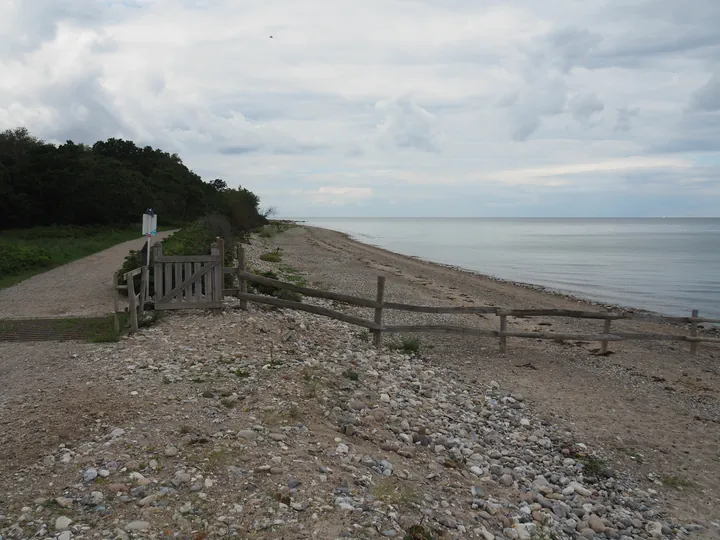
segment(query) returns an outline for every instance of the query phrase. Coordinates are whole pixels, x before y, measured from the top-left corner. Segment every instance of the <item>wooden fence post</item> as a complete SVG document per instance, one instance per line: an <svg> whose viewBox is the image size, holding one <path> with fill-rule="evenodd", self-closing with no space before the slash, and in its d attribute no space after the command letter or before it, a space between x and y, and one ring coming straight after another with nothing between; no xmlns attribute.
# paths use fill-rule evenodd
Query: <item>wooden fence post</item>
<svg viewBox="0 0 720 540"><path fill-rule="evenodd" d="M507 337L502 334L499 338L499 347L500 353L505 353L507 344ZM507 329L507 315L500 315L500 332L505 332Z"/></svg>
<svg viewBox="0 0 720 540"><path fill-rule="evenodd" d="M211 251L211 255L218 258L219 261L215 269L212 281L213 290L212 301L217 303L223 301L223 269L224 265L222 239L217 237L216 242L212 244ZM217 314L221 313L222 309L220 308L214 308L214 313Z"/></svg>
<svg viewBox="0 0 720 540"><path fill-rule="evenodd" d="M139 316L142 316L144 312L145 306L149 293L149 266L142 267L141 278L141 291L140 295Z"/></svg>
<svg viewBox="0 0 720 540"><path fill-rule="evenodd" d="M690 336L693 337L697 337L697 322L693 320L691 321ZM691 354L696 354L697 350L697 342L692 341L690 346L690 350ZM695 319L699 316L699 312L697 309L693 309L691 314L691 318Z"/></svg>
<svg viewBox="0 0 720 540"><path fill-rule="evenodd" d="M114 321L114 328L116 333L120 333L119 318L118 312L119 310L119 298L118 283L119 283L118 272L117 271L113 273L112 287L113 285L113 305L114 309L113 313Z"/></svg>
<svg viewBox="0 0 720 540"><path fill-rule="evenodd" d="M153 246L152 248L153 252L154 269L153 276L153 299L155 303L162 298L164 294L163 283L163 263L157 260L163 256L163 247L161 243Z"/></svg>
<svg viewBox="0 0 720 540"><path fill-rule="evenodd" d="M245 254L244 249L241 245L237 245L237 255L238 265L237 269L238 273L238 293L247 293L247 282L240 277L240 272L245 272ZM247 299L240 299L240 309L247 310Z"/></svg>
<svg viewBox="0 0 720 540"><path fill-rule="evenodd" d="M610 332L611 324L612 320L608 318L604 320L604 324L603 333L608 335ZM606 340L601 341L600 354L603 355L607 354L608 350L608 341Z"/></svg>
<svg viewBox="0 0 720 540"><path fill-rule="evenodd" d="M135 278L131 277L125 281L127 281L128 292L129 312L131 328L131 333L134 333L138 331L137 301L134 285L134 279Z"/></svg>
<svg viewBox="0 0 720 540"><path fill-rule="evenodd" d="M384 300L385 276L378 276L377 281L377 295L376 299L377 303L381 304L379 307L375 308L375 312L374 321L377 325L382 326L383 312L382 304ZM374 335L373 343L375 348L380 348L382 343L382 329L378 329L373 331Z"/></svg>

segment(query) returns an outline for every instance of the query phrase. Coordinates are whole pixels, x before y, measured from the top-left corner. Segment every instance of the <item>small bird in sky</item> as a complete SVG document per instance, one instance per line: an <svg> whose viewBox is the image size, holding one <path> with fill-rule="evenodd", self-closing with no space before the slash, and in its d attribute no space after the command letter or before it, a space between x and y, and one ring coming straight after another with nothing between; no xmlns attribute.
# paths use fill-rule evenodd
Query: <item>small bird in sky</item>
<svg viewBox="0 0 720 540"><path fill-rule="evenodd" d="M273 40L273 36L269 36L271 40L272 38Z"/></svg>

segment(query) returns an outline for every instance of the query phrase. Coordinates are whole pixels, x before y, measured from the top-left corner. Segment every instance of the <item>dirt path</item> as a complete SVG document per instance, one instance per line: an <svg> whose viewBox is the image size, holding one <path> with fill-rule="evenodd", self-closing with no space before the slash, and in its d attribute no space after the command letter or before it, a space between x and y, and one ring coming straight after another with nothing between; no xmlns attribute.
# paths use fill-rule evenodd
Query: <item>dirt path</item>
<svg viewBox="0 0 720 540"><path fill-rule="evenodd" d="M545 341L510 339L507 355L498 354L497 340L480 338L421 334L425 355L442 366L451 363L471 380L495 379L523 394L536 405L550 421L563 423L583 436L587 442L606 449L614 457L616 466L652 480L646 487L666 492L675 505L670 509L675 515L716 523L720 522L720 390L719 347L702 346L698 355L690 356L686 345L658 342L625 342L609 346L614 353L609 358L592 355L598 343L563 344ZM317 286L374 299L377 274L387 275L386 300L427 305L453 305L472 304L517 307L543 307L597 309L588 304L406 257L349 240L342 234L320 229L298 227L275 239L275 245L284 249L284 261L310 276ZM603 322L556 318L546 319L513 319L509 326L515 329L599 333ZM390 312L387 317L389 324L429 324L443 322L498 329L496 317L426 315ZM613 322L618 328L671 331L673 327L626 321ZM710 526L711 531L720 532L720 526Z"/></svg>
<svg viewBox="0 0 720 540"><path fill-rule="evenodd" d="M9 288L0 290L0 318L23 318L85 316L99 316L111 313L113 304L112 275L122 264L129 251L141 249L145 241L144 237L122 243L100 252L35 276ZM159 232L154 241L163 240L174 231Z"/></svg>

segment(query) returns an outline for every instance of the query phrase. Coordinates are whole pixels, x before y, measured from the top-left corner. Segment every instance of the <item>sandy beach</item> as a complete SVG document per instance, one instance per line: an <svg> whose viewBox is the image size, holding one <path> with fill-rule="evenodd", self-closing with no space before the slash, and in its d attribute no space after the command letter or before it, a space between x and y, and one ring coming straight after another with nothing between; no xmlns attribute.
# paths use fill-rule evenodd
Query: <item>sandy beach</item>
<svg viewBox="0 0 720 540"><path fill-rule="evenodd" d="M592 355L599 343L560 343L510 338L506 355L499 355L497 340L454 335L420 334L424 355L435 363L451 364L470 380L493 379L524 394L550 421L563 423L582 434L587 441L611 453L618 465L643 475L654 472L661 484L686 483L695 487L675 490L673 499L678 515L717 521L720 498L720 410L718 403L720 386L719 347L703 344L695 357L689 354L688 345L663 342L626 342L610 344L611 356ZM374 299L377 275L387 276L385 300L426 305L487 305L531 308L602 309L590 303L500 281L389 252L354 241L342 233L311 227L297 227L275 238L272 246L284 249L284 261L310 277L313 286ZM512 319L509 328L594 333L602 331L602 321L555 318ZM387 323L430 324L442 321L498 329L497 317L429 315L389 312ZM676 326L631 321L616 321L612 327L638 331L686 331ZM368 310L357 309L368 317Z"/></svg>

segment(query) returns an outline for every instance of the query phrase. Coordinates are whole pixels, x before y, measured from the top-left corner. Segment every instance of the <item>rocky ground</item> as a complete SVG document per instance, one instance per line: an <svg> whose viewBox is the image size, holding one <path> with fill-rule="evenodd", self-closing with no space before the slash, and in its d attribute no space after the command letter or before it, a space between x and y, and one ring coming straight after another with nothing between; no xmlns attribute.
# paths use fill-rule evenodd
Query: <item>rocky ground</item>
<svg viewBox="0 0 720 540"><path fill-rule="evenodd" d="M230 298L224 314L175 313L117 344L0 344L0 379L6 381L0 399L0 538L120 538L408 539L686 538L714 534L719 524L681 521L665 512L665 489L659 475L633 476L609 465L610 459L565 425L549 422L513 387L495 382L481 372L470 378L455 366L397 350L373 350L367 333L345 324L305 313L252 306L245 312ZM262 267L254 258L263 248L248 249L251 264ZM305 300L342 310L326 301Z"/></svg>

